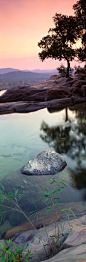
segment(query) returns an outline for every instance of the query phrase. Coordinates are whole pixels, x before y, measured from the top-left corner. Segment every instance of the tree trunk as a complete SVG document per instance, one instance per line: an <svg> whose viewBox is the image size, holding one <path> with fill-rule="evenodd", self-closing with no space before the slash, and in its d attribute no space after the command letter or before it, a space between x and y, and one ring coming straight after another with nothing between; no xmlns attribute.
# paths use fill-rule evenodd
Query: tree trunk
<svg viewBox="0 0 86 262"><path fill-rule="evenodd" d="M67 72L66 77L69 77L69 75L70 63L68 59L67 62Z"/></svg>
<svg viewBox="0 0 86 262"><path fill-rule="evenodd" d="M65 120L65 122L68 121L68 108L66 106L65 111L66 114L64 115L66 115Z"/></svg>

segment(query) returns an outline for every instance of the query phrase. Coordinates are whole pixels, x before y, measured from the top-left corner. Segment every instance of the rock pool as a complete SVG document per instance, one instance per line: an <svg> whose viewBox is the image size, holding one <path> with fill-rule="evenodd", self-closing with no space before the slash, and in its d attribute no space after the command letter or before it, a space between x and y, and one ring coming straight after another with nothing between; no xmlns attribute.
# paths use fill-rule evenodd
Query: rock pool
<svg viewBox="0 0 86 262"><path fill-rule="evenodd" d="M25 195L20 201L20 205L24 212L28 215L35 209L33 202L35 202L39 210L40 208L45 210L46 206L44 201L39 201L43 194L39 193L49 186L50 181L48 176L38 177L28 177L22 174L21 173L21 169L23 165L24 165L42 151L45 150L53 150L62 155L63 155L67 163L67 167L59 174L69 174L66 178L67 189L65 187L60 195L60 200L58 205L59 209L63 207L68 207L69 205L74 207L74 212L82 212L86 210L86 203L85 205L86 197L86 102L73 107L58 111L52 108L40 110L36 112L25 114L17 114L0 115L0 183L4 185L6 192L10 191L12 192L15 190L12 188L17 188L19 192ZM9 222L12 227L17 225L25 221L25 218L21 214L17 214L11 211L6 213L4 220ZM4 222L2 220L2 225Z"/></svg>

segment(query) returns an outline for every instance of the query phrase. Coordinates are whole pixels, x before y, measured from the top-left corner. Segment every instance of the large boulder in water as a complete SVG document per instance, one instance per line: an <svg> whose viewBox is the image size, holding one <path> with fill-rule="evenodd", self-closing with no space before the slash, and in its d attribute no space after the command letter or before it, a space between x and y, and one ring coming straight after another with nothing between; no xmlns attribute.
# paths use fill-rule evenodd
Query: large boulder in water
<svg viewBox="0 0 86 262"><path fill-rule="evenodd" d="M47 150L45 151L43 151L39 154L33 159L28 162L27 164L22 167L21 171L23 174L30 175L52 175L56 173L54 172L59 172L64 169L67 164L63 157L59 154L53 151Z"/></svg>

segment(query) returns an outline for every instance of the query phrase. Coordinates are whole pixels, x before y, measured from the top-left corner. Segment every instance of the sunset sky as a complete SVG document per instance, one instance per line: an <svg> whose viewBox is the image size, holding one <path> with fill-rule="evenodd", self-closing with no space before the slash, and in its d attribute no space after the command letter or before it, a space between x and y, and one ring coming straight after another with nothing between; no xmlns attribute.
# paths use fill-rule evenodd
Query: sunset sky
<svg viewBox="0 0 86 262"><path fill-rule="evenodd" d="M47 61L41 62L38 56L40 49L37 45L43 36L47 35L49 28L54 26L52 17L54 16L56 12L62 14L73 15L74 13L73 6L76 2L76 0L0 0L0 68L10 67L14 68L31 70L34 69L53 69L60 65L61 61L60 62L50 59L45 60Z"/></svg>

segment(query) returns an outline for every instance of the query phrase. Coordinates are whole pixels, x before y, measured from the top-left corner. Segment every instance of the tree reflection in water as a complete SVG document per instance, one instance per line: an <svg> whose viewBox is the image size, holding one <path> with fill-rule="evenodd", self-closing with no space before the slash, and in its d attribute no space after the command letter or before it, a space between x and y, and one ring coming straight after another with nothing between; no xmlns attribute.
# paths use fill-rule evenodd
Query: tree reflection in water
<svg viewBox="0 0 86 262"><path fill-rule="evenodd" d="M64 154L70 158L71 160L76 162L76 167L72 167L72 169L75 175L74 183L74 185L76 180L76 185L78 189L85 188L86 188L86 103L83 104L80 104L74 107L71 107L70 110L74 111L75 115L75 117L74 121L71 122L69 118L68 117L67 108L66 111L66 115L64 120L64 124L60 125L51 126L47 124L47 123L43 121L41 125L40 129L42 132L40 135L41 139L44 141L57 152L60 154ZM86 200L86 196L85 194L85 198Z"/></svg>

